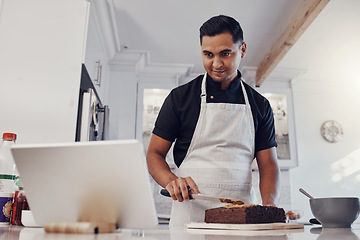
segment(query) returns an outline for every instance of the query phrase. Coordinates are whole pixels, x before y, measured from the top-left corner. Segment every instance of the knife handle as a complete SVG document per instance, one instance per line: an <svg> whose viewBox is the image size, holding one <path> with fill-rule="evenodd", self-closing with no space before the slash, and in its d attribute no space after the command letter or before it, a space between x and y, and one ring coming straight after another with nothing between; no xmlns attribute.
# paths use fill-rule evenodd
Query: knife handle
<svg viewBox="0 0 360 240"><path fill-rule="evenodd" d="M170 193L165 189L161 189L160 193L162 193L160 194L167 197L171 197ZM190 192L190 188L188 186L188 192L190 201L192 198L193 200L193 198ZM180 194L182 195L181 191Z"/></svg>

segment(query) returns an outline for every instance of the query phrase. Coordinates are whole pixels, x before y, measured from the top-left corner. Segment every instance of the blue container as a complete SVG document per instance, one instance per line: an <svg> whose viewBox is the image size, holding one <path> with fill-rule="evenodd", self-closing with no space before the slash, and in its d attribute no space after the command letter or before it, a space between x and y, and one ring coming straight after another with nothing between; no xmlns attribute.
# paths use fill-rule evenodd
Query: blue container
<svg viewBox="0 0 360 240"><path fill-rule="evenodd" d="M12 201L13 197L12 198L12 193L0 193L0 211L1 209L0 216L0 225L6 225L10 224L11 210L12 205Z"/></svg>

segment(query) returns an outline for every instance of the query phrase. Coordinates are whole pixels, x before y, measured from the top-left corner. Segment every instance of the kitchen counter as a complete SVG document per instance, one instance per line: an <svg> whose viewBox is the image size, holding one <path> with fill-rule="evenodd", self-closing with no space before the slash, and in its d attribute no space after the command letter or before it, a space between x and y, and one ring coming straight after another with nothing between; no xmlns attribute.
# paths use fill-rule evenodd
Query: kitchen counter
<svg viewBox="0 0 360 240"><path fill-rule="evenodd" d="M157 229L147 230L131 230L129 229L119 230L114 233L108 234L49 234L45 233L43 228L35 228L11 226L0 226L0 239L13 240L58 240L63 239L72 240L92 240L90 239L102 240L166 240L247 240L251 239L256 240L311 240L337 240L341 239L352 240L360 240L360 224L354 224L351 229L329 229L323 229L318 225L306 225L304 229L282 230L245 231L225 230L188 230L184 229L174 230L169 230L168 225L159 225Z"/></svg>

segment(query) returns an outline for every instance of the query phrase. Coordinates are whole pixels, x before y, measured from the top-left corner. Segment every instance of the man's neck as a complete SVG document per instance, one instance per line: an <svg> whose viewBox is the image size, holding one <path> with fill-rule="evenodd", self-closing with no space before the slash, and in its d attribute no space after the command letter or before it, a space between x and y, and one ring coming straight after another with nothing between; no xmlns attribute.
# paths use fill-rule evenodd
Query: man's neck
<svg viewBox="0 0 360 240"><path fill-rule="evenodd" d="M231 83L237 78L238 78L238 72L236 72L236 75L232 78L224 82L221 82L221 89L224 90L228 89L229 88Z"/></svg>
<svg viewBox="0 0 360 240"><path fill-rule="evenodd" d="M224 82L221 82L221 89L224 90L228 89L231 83L235 78L231 79L233 80L228 80Z"/></svg>

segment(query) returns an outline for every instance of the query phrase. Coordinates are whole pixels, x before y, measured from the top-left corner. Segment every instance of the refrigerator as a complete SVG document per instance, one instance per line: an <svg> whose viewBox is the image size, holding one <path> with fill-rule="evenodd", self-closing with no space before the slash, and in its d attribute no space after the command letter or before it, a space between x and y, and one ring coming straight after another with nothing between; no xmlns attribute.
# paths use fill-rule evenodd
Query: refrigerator
<svg viewBox="0 0 360 240"><path fill-rule="evenodd" d="M75 141L95 141L108 140L109 124L109 113L110 111L108 105L103 105L94 85L87 70L85 65L83 63L82 68L80 90L79 95L78 112L76 132Z"/></svg>

